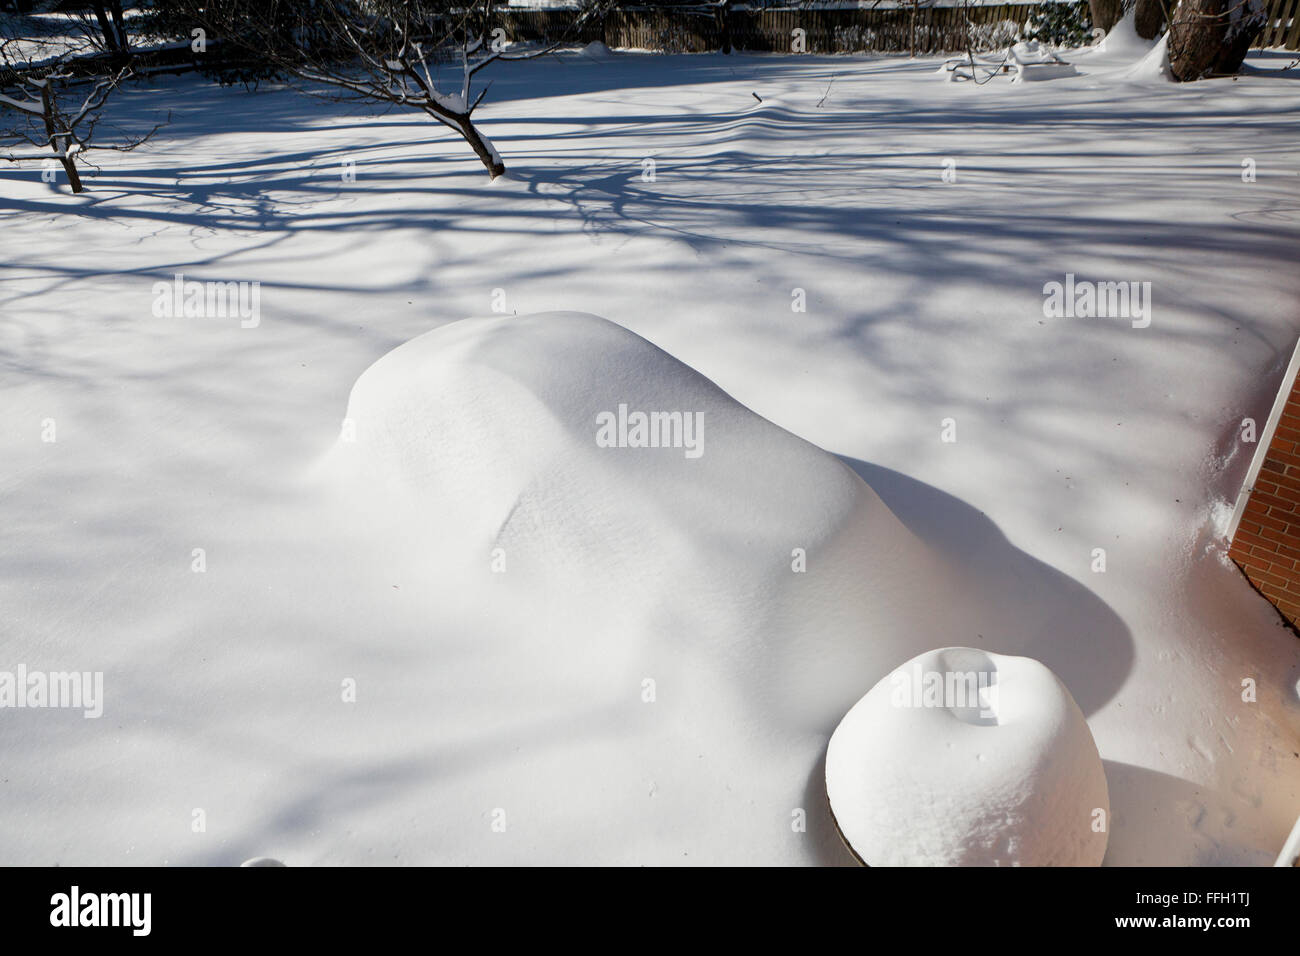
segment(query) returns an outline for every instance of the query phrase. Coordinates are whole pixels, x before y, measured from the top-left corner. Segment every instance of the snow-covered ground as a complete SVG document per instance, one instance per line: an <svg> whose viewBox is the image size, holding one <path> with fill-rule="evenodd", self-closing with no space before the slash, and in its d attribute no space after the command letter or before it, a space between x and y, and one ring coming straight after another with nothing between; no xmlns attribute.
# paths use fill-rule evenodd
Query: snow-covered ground
<svg viewBox="0 0 1300 956"><path fill-rule="evenodd" d="M1243 417L1263 422L1300 328L1298 74L1168 85L1129 48L1076 57L1080 75L1041 83L944 83L939 59L576 54L499 68L482 119L511 172L492 184L466 146L417 116L176 78L122 93L118 117L142 127L170 107L172 124L142 151L109 156L78 198L29 169L0 169L0 667L104 672L104 713L9 709L0 714L0 861L8 863L233 863L262 854L299 864L521 862L851 862L827 815L822 760L837 718L883 675L852 672L793 719L757 692L782 674L816 674L821 644L776 646L749 632L728 574L736 551L699 542L745 540L742 517L773 458L712 489L680 513L707 517L656 551L680 556L670 575L636 564L614 526L584 554L579 537L555 561L602 572L524 602L514 568L495 576L439 500L405 512L379 483L326 481L354 381L396 346L462 317L564 310L598 314L648 339L772 422L844 459L897 515L872 568L924 551L928 568L870 596L860 635L914 632L890 667L930 647L969 646L1046 662L1079 702L1106 765L1112 814L1108 864L1264 864L1274 859L1300 808L1300 644L1223 556L1219 536L1254 447L1237 440ZM1150 283L1150 320L1047 317L1045 283L1078 281ZM260 283L256 317L168 318L154 287L184 280ZM593 349L550 343L536 353L547 396L629 374ZM633 469L625 475L630 515L675 514ZM564 447L542 413L508 422L527 449ZM503 483L526 449L498 440ZM744 453L707 431L705 456ZM782 525L769 509L748 516L757 532ZM709 616L707 591L730 594L725 614ZM1289 63L1281 53L1252 56L1256 68Z"/></svg>

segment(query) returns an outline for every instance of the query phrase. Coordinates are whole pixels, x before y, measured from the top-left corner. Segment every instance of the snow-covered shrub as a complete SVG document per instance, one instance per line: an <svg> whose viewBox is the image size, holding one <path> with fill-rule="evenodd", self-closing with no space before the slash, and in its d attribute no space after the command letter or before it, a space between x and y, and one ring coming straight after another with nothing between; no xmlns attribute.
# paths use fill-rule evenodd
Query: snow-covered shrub
<svg viewBox="0 0 1300 956"><path fill-rule="evenodd" d="M971 48L976 51L987 51L1008 47L1018 39L1021 28L1012 20L1000 20L995 22L974 24L970 25L967 32Z"/></svg>
<svg viewBox="0 0 1300 956"><path fill-rule="evenodd" d="M1022 29L1020 39L1063 47L1077 47L1085 45L1091 39L1092 21L1088 2L1048 3L1033 7Z"/></svg>

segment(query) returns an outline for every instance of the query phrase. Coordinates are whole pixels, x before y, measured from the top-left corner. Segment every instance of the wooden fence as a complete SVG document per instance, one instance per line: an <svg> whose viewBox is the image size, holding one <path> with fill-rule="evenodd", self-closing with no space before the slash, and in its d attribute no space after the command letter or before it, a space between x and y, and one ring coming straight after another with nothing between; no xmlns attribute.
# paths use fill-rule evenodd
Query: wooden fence
<svg viewBox="0 0 1300 956"><path fill-rule="evenodd" d="M806 9L732 10L724 14L709 8L625 8L608 14L602 22L589 22L573 41L584 43L600 40L610 47L676 52L707 52L723 49L727 43L738 50L793 52L796 30L802 30L803 49L810 53L860 53L865 52L935 54L965 50L968 40L975 49L984 50L1007 45L1027 20L1036 3L989 4L977 6L938 5L924 0L916 8L819 10ZM576 13L554 10L511 10L503 14L503 26L512 41L543 41L563 36ZM1300 50L1300 0L1265 0L1267 25L1254 46Z"/></svg>
<svg viewBox="0 0 1300 956"><path fill-rule="evenodd" d="M1289 50L1300 50L1300 0L1268 0L1266 5L1267 19L1265 28L1255 45L1260 48L1279 47Z"/></svg>
<svg viewBox="0 0 1300 956"><path fill-rule="evenodd" d="M930 54L964 50L969 40L977 50L1008 45L1028 17L1035 4L1017 3L965 7L920 6L915 9L843 9L839 10L785 9L719 11L702 8L627 8L609 13L602 22L591 22L574 40L583 43L600 40L610 47L676 52L705 52L721 50L728 44L735 49L760 52L852 53L879 52ZM573 13L557 10L535 11L516 10L503 13L503 25L512 41L542 41L563 35Z"/></svg>

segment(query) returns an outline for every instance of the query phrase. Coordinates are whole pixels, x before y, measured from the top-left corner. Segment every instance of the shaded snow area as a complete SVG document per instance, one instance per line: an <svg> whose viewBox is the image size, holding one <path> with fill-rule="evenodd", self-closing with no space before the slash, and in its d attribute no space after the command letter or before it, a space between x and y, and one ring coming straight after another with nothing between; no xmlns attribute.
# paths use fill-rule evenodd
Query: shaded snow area
<svg viewBox="0 0 1300 956"><path fill-rule="evenodd" d="M495 67L480 118L509 171L491 184L467 146L418 116L179 77L122 90L114 120L144 126L171 107L168 130L136 153L109 154L80 197L29 167L0 172L0 669L103 672L102 717L70 709L7 709L0 720L0 859L7 863L334 864L395 863L854 863L827 805L827 744L847 745L845 832L870 822L884 785L935 770L934 739L959 745L949 824L918 821L914 844L880 844L887 860L1097 862L1111 864L1265 864L1275 859L1300 807L1300 643L1225 557L1221 533L1256 445L1240 442L1242 419L1265 421L1300 328L1296 242L1300 226L1299 86L1256 70L1238 79L1168 84L1142 46L1064 54L1079 74L1036 83L943 83L939 59L642 55L594 50ZM895 669L940 647L995 665L1007 691L993 726L962 711L889 713L860 727L865 695ZM1124 283L1129 309L1118 313L1062 306L1096 283ZM1109 806L1106 831L1052 830L1064 817ZM1021 806L995 834L977 811L1014 796ZM995 781L972 765L984 757L1012 770ZM900 742L915 741L915 775L900 767Z"/></svg>

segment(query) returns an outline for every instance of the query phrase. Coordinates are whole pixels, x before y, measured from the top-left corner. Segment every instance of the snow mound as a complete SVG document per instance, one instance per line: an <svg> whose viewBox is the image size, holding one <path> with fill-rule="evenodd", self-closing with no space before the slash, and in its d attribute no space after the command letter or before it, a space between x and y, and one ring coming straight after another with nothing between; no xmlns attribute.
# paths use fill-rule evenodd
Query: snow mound
<svg viewBox="0 0 1300 956"><path fill-rule="evenodd" d="M460 320L416 338L381 358L360 376L351 393L346 417L354 432L336 443L327 470L348 488L349 507L368 506L395 533L449 559L436 573L470 603L519 604L524 628L536 627L543 604L549 624L563 620L573 647L602 648L576 663L591 693L602 692L610 679L639 679L653 658L657 673L691 664L690 683L713 682L691 705L712 712L718 696L732 694L784 728L810 722L823 734L892 663L917 651L943 578L924 547L847 465L742 406L702 375L635 334L602 318L576 312ZM509 569L504 575L488 572L493 554Z"/></svg>
<svg viewBox="0 0 1300 956"><path fill-rule="evenodd" d="M608 59L613 56L613 52L606 44L598 40L589 43L577 52L579 56L587 59L600 60Z"/></svg>
<svg viewBox="0 0 1300 956"><path fill-rule="evenodd" d="M1102 762L1086 721L1068 690L1046 666L1030 658L998 655L971 648L943 648L918 655L880 681L849 712L831 737L826 762L826 785L832 809L845 841L869 865L1100 865L1105 853L1109 826L1109 799Z"/></svg>
<svg viewBox="0 0 1300 956"><path fill-rule="evenodd" d="M1142 38L1136 33L1134 12L1131 8L1094 48L1097 53L1108 54L1115 57L1142 57L1155 46L1155 41Z"/></svg>
<svg viewBox="0 0 1300 956"><path fill-rule="evenodd" d="M1119 74L1117 78L1124 81L1143 81L1166 80L1172 82L1167 48L1168 34L1166 33L1159 40L1133 67Z"/></svg>

